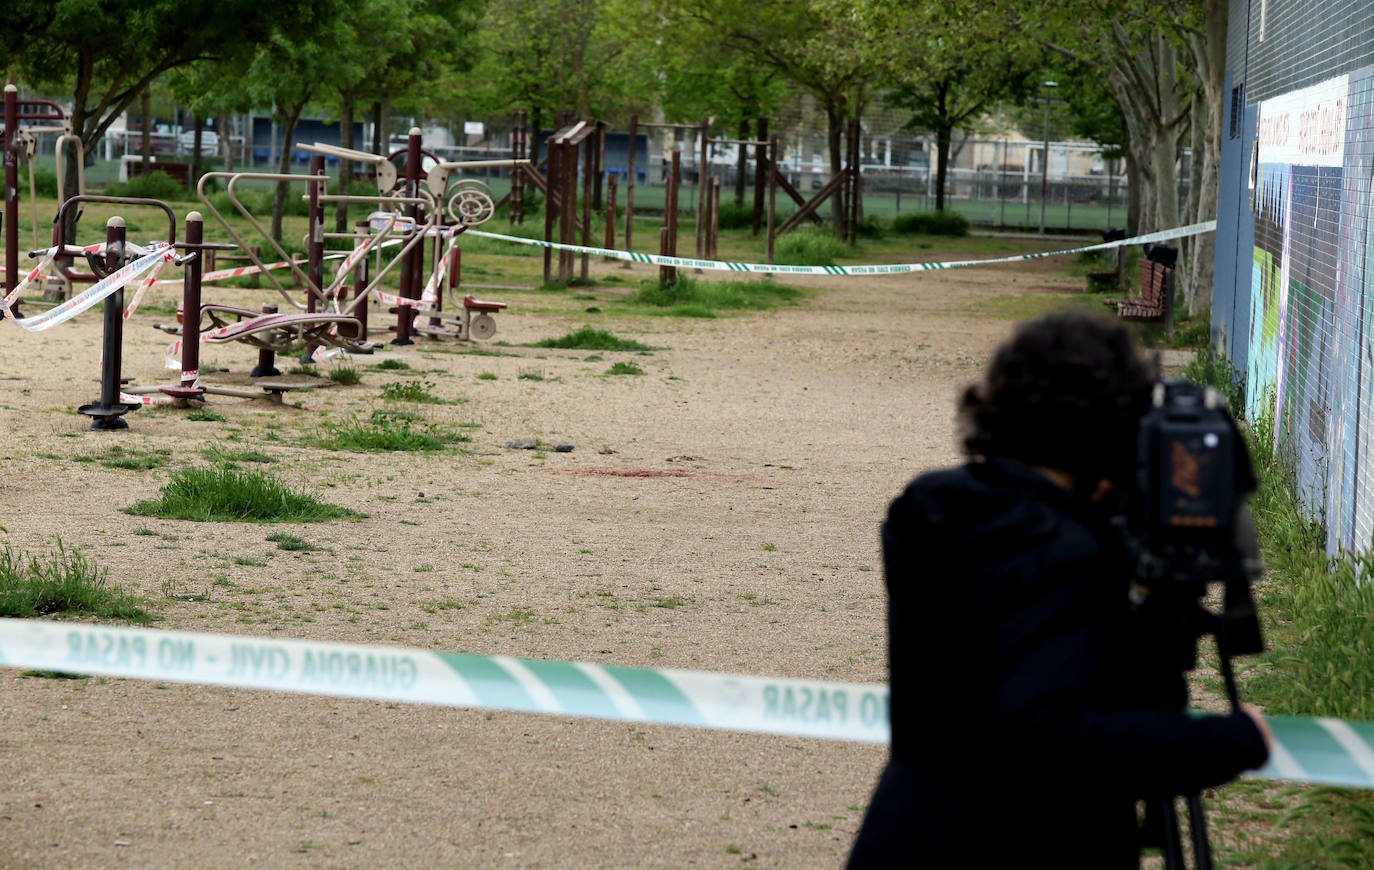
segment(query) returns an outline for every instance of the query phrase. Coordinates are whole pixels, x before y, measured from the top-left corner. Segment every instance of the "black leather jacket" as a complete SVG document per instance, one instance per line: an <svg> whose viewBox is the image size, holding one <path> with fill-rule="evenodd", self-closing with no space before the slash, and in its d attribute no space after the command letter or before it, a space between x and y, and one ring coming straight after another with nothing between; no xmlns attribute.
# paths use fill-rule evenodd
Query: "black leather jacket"
<svg viewBox="0 0 1374 870"><path fill-rule="evenodd" d="M1128 597L1129 565L1118 535L1101 519L1096 506L1020 463L996 458L921 476L892 504L882 534L888 599L892 738L891 759L881 777L850 857L850 866L976 866L1135 867L1138 862L1135 801L1149 795L1188 794L1226 781L1266 760L1263 738L1247 716L1188 716L1183 676L1159 667L1166 639L1147 636L1133 625Z"/></svg>

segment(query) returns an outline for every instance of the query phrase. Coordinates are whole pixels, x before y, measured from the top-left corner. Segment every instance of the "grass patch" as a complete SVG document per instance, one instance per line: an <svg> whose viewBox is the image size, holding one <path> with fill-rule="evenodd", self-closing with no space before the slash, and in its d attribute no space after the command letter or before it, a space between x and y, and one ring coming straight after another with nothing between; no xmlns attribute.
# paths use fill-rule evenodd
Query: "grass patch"
<svg viewBox="0 0 1374 870"><path fill-rule="evenodd" d="M238 463L255 463L268 464L277 462L276 458L268 454L253 450L233 451L225 450L219 447L212 447L202 450L202 456L213 463L224 465Z"/></svg>
<svg viewBox="0 0 1374 870"><path fill-rule="evenodd" d="M479 373L476 377L480 380L495 380L499 378L495 373L487 371Z"/></svg>
<svg viewBox="0 0 1374 870"><path fill-rule="evenodd" d="M267 536L266 540L277 544L277 550L311 552L320 550L321 548L310 543L299 537L284 533L276 533Z"/></svg>
<svg viewBox="0 0 1374 870"><path fill-rule="evenodd" d="M184 419L197 422L222 422L227 419L225 416L214 411L206 409L200 409L186 414Z"/></svg>
<svg viewBox="0 0 1374 870"><path fill-rule="evenodd" d="M402 360L392 358L384 360L374 366L375 369L383 371L408 370L411 368L409 364Z"/></svg>
<svg viewBox="0 0 1374 870"><path fill-rule="evenodd" d="M413 419L399 419L390 415L375 412L368 421L355 420L351 422L325 426L327 436L313 440L314 445L328 450L358 452L431 452L444 450L453 444L470 442L470 438L460 433L427 424L417 424Z"/></svg>
<svg viewBox="0 0 1374 870"><path fill-rule="evenodd" d="M517 376L519 380L541 381L545 380L544 375L538 371L521 371Z"/></svg>
<svg viewBox="0 0 1374 870"><path fill-rule="evenodd" d="M141 501L125 509L126 513L202 522L313 522L359 515L356 511L322 502L312 496L256 471L241 471L223 468L188 468L177 471L155 499Z"/></svg>
<svg viewBox="0 0 1374 870"><path fill-rule="evenodd" d="M849 248L827 229L812 227L805 227L784 235L777 240L775 246L775 261L781 264L811 266L835 266L835 260L849 254Z"/></svg>
<svg viewBox="0 0 1374 870"><path fill-rule="evenodd" d="M1242 670L1243 695L1273 714L1367 720L1374 717L1374 674L1367 664L1374 655L1374 551L1331 557L1325 552L1326 530L1301 502L1289 443L1275 441L1271 410L1243 427L1261 485L1250 504L1267 572L1255 592L1270 651L1257 665ZM1374 867L1374 791L1296 786L1256 793L1270 784L1239 782L1225 786L1211 803L1221 825L1239 826L1249 821L1254 838L1239 830L1240 838L1218 852L1227 864L1272 867L1323 866ZM1243 412L1244 377L1209 347L1202 347L1184 375L1219 388L1240 416ZM1263 835L1282 827L1282 836ZM1272 396L1262 405L1272 408Z"/></svg>
<svg viewBox="0 0 1374 870"><path fill-rule="evenodd" d="M558 338L545 339L531 344L532 347L566 349L609 351L649 351L659 349L631 339L622 339L605 330L585 326L580 329Z"/></svg>
<svg viewBox="0 0 1374 870"><path fill-rule="evenodd" d="M74 457L75 462L96 462L105 467L128 470L142 471L162 467L171 462L172 450L162 449L154 451L139 451L126 449L122 446L116 445L108 448L103 454L89 455Z"/></svg>
<svg viewBox="0 0 1374 870"><path fill-rule="evenodd" d="M699 281L680 274L675 281L663 286L656 281L646 281L630 299L632 303L660 309L656 313L670 316L710 318L716 316L716 311L764 310L795 302L805 295L802 290L768 280L756 281Z"/></svg>
<svg viewBox="0 0 1374 870"><path fill-rule="evenodd" d="M109 585L106 571L79 552L66 549L59 539L57 550L42 558L26 555L8 546L0 554L0 617L32 618L61 615L92 616L101 619L113 619L142 624L152 621L154 617L141 607L138 600Z"/></svg>
<svg viewBox="0 0 1374 870"><path fill-rule="evenodd" d="M417 403L442 404L443 400L434 393L434 383L426 379L419 381L397 382L390 382L382 386L382 398L389 401L404 401Z"/></svg>
<svg viewBox="0 0 1374 870"><path fill-rule="evenodd" d="M643 375L644 371L637 365L631 362L615 362L606 372L607 375Z"/></svg>
<svg viewBox="0 0 1374 870"><path fill-rule="evenodd" d="M337 365L330 369L326 376L331 380L341 385L355 385L361 382L362 378L361 371L355 366L350 363L346 363Z"/></svg>

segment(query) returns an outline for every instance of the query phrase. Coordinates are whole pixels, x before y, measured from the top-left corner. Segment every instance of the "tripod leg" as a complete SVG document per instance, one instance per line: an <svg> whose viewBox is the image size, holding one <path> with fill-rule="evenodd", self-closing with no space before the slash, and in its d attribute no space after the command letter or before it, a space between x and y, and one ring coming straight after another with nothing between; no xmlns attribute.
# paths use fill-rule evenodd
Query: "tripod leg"
<svg viewBox="0 0 1374 870"><path fill-rule="evenodd" d="M1195 866L1199 870L1212 870L1212 862L1204 807L1199 795L1191 795L1187 799L1190 829Z"/></svg>
<svg viewBox="0 0 1374 870"><path fill-rule="evenodd" d="M1163 833L1163 857L1167 870L1184 870L1185 866L1183 856L1177 812L1173 797L1159 801L1158 807L1160 815L1160 822Z"/></svg>

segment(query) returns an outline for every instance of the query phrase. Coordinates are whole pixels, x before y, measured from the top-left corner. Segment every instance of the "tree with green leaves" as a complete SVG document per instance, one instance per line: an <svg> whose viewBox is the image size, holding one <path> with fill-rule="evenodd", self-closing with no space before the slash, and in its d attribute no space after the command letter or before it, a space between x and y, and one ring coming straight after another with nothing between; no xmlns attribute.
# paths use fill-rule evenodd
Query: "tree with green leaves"
<svg viewBox="0 0 1374 870"><path fill-rule="evenodd" d="M748 4L734 0L663 0L653 10L660 17L665 34L677 35L696 31L696 39L719 41L809 92L826 112L831 174L836 176L843 168L843 132L846 118L858 116L871 99L888 83L887 78L895 65L897 45L887 37L909 11L909 4L868 0L760 0ZM839 201L835 200L833 215L838 224L840 218Z"/></svg>
<svg viewBox="0 0 1374 870"><path fill-rule="evenodd" d="M0 28L0 46L24 80L40 86L69 89L72 96L71 118L74 132L81 137L85 154L89 155L110 125L163 73L199 60L224 58L249 51L274 32L289 40L303 39L338 9L338 0L280 0L269 5L252 0L7 0L4 27ZM75 161L68 161L72 169L63 181L64 197L75 193Z"/></svg>
<svg viewBox="0 0 1374 870"><path fill-rule="evenodd" d="M991 3L956 2L952 0L929 0L918 7L910 8L904 16L891 11L887 17L897 25L883 35L893 48L883 54L893 59L892 88L885 99L891 105L912 112L906 127L932 132L936 140L936 211L944 210L946 184L953 132L975 124L1001 100L1021 100L1034 90L1043 62L1043 50L1028 41L1005 38L1005 19ZM886 0L865 0L873 4Z"/></svg>
<svg viewBox="0 0 1374 870"><path fill-rule="evenodd" d="M1058 4L1045 4L1030 0L1002 0L1010 25L1100 79L1121 110L1127 133L1124 144L1133 192L1133 232L1145 232L1212 219L1216 214L1227 4L1222 0L1079 0ZM1210 233L1182 240L1181 298L1192 315L1209 309L1214 242ZM1184 143L1192 146L1188 200L1178 202L1179 170Z"/></svg>

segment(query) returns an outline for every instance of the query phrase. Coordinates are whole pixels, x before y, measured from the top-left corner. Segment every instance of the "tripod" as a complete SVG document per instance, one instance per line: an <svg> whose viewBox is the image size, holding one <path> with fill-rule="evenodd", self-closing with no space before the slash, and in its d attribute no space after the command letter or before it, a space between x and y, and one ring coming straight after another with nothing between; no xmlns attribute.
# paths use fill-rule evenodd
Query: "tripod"
<svg viewBox="0 0 1374 870"><path fill-rule="evenodd" d="M1196 643L1203 635L1212 634L1216 640L1219 665L1232 713L1240 712L1240 702L1226 636L1228 614L1214 614L1195 601L1193 610L1185 619L1194 625L1196 631L1191 642L1190 671L1196 664ZM1147 805L1146 820L1146 831L1157 830L1162 838L1161 846L1166 870L1184 870L1185 864L1182 839L1175 796L1150 801ZM1195 870L1212 870L1213 865L1204 807L1200 794L1183 795L1189 819L1189 831Z"/></svg>

